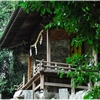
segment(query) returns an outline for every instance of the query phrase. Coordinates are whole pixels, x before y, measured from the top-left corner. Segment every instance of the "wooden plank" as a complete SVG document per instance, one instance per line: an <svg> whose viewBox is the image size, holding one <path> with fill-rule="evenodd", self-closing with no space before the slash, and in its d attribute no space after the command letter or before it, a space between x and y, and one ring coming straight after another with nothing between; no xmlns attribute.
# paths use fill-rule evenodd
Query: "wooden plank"
<svg viewBox="0 0 100 100"><path fill-rule="evenodd" d="M21 90L25 90L29 88L31 86L33 82L40 74L37 74L29 80L24 86L24 87L21 88Z"/></svg>
<svg viewBox="0 0 100 100"><path fill-rule="evenodd" d="M76 88L83 89L88 89L88 86L79 86Z"/></svg>
<svg viewBox="0 0 100 100"><path fill-rule="evenodd" d="M46 82L45 81L44 85L56 87L64 87L71 88L71 85L69 84L58 83ZM86 86L79 86L76 88L84 89L88 89L88 87Z"/></svg>
<svg viewBox="0 0 100 100"><path fill-rule="evenodd" d="M40 88L41 84L39 84L35 87L34 91L35 91Z"/></svg>
<svg viewBox="0 0 100 100"><path fill-rule="evenodd" d="M45 81L44 85L56 87L67 87L71 88L71 85L69 84L58 83L46 82Z"/></svg>
<svg viewBox="0 0 100 100"><path fill-rule="evenodd" d="M40 75L36 77L34 81L35 83L40 77Z"/></svg>

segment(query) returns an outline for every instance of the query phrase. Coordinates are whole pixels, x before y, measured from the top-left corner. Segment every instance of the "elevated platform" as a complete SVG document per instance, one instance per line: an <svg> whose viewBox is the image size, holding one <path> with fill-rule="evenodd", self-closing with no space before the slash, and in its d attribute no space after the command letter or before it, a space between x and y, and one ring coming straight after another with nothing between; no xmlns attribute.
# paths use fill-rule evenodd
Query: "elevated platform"
<svg viewBox="0 0 100 100"><path fill-rule="evenodd" d="M58 93L59 89L62 88L68 88L68 90L70 94L76 91L75 90L75 88L72 88L71 83L71 81L72 79L66 77L66 75L62 78L60 78L58 74L56 73L58 73L58 69L60 69L60 70L65 72L67 75L68 71L74 70L76 68L72 68L71 65L71 64L60 63L54 62L48 62L41 60L43 61L39 60L36 60L37 64L34 68L33 73L33 77L23 86L18 89L25 90L29 89L31 88L34 92L34 98L36 97L35 95L36 91L40 91L43 90L41 91L53 92ZM88 86L78 86L76 90L79 89L79 90L88 89Z"/></svg>

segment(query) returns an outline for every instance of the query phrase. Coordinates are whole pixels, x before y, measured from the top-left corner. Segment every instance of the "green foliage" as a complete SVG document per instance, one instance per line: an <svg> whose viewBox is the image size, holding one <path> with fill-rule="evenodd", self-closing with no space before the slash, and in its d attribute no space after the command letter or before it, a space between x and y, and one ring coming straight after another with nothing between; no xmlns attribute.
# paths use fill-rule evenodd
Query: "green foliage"
<svg viewBox="0 0 100 100"><path fill-rule="evenodd" d="M2 97L3 99L12 98L13 94L13 93L15 90L14 84L15 85L19 85L22 81L23 73L26 74L27 72L26 73L27 68L27 64L23 64L19 61L18 56L19 58L19 54L20 56L22 52L21 51L18 47L18 49L16 48L13 52L9 50L5 49L1 50L0 53L1 57L0 55L0 93L2 93L3 97Z"/></svg>
<svg viewBox="0 0 100 100"><path fill-rule="evenodd" d="M16 2L14 1L0 1L0 37L1 37L5 29L5 28L7 25L12 13L15 9L15 6Z"/></svg>
<svg viewBox="0 0 100 100"><path fill-rule="evenodd" d="M88 92L84 97L84 99L100 99L100 83L98 82L96 82L93 88L90 90Z"/></svg>
<svg viewBox="0 0 100 100"><path fill-rule="evenodd" d="M0 51L0 56L1 54L0 59L0 93L2 93L6 91L9 91L7 94L9 94L13 92L14 91L14 87L11 86L12 82L13 82L12 79L13 70L12 69L13 60L12 51L8 51L7 49L4 49ZM6 97L7 95L4 96Z"/></svg>

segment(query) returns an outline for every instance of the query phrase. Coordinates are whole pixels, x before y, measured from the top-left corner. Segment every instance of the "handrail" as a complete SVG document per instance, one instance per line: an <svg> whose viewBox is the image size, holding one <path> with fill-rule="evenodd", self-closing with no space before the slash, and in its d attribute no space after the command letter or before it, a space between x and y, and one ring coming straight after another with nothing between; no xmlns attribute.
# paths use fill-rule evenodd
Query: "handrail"
<svg viewBox="0 0 100 100"><path fill-rule="evenodd" d="M38 73L43 72L41 71L48 72L56 72L57 74L58 68L61 69L61 70L66 72L67 73L69 72L67 71L75 70L76 64L73 68L72 66L71 68L72 64L61 63L57 62L50 62L42 60L37 60L35 61L39 63L35 66L34 71L34 73L32 74L36 75ZM49 64L48 65L48 63L49 63ZM48 69L49 69L49 70L48 71Z"/></svg>
<svg viewBox="0 0 100 100"><path fill-rule="evenodd" d="M22 82L18 85L14 85L16 91L17 90L21 90L19 89L23 87L23 82Z"/></svg>
<svg viewBox="0 0 100 100"><path fill-rule="evenodd" d="M62 63L56 62L50 62L42 60L43 63L55 64L56 63L58 65L73 65L71 64ZM41 60L36 60L36 62L41 62ZM75 64L75 66L76 66L76 65Z"/></svg>

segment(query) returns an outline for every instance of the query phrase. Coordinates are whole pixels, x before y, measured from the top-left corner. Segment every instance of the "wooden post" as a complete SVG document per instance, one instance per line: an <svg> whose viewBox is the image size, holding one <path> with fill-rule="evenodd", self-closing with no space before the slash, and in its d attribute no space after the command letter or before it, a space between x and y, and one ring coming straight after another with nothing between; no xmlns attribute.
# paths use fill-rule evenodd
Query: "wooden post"
<svg viewBox="0 0 100 100"><path fill-rule="evenodd" d="M28 82L31 78L31 58L29 53L28 58Z"/></svg>
<svg viewBox="0 0 100 100"><path fill-rule="evenodd" d="M23 87L25 84L25 74L23 74Z"/></svg>
<svg viewBox="0 0 100 100"><path fill-rule="evenodd" d="M40 90L44 90L44 75L42 73L40 76L40 81L41 87L40 85Z"/></svg>
<svg viewBox="0 0 100 100"><path fill-rule="evenodd" d="M97 65L97 53L95 53L94 48L94 46L92 50L92 55L94 58L95 63L93 64Z"/></svg>
<svg viewBox="0 0 100 100"><path fill-rule="evenodd" d="M33 82L33 95L34 97L32 98L36 99L35 90L36 85L34 81Z"/></svg>
<svg viewBox="0 0 100 100"><path fill-rule="evenodd" d="M34 61L33 70L33 78L35 74L35 63Z"/></svg>
<svg viewBox="0 0 100 100"><path fill-rule="evenodd" d="M49 34L49 30L47 28L47 62L51 62L51 50L50 41Z"/></svg>
<svg viewBox="0 0 100 100"><path fill-rule="evenodd" d="M71 94L74 93L75 95L75 88L72 84L73 80L73 78L71 78Z"/></svg>

